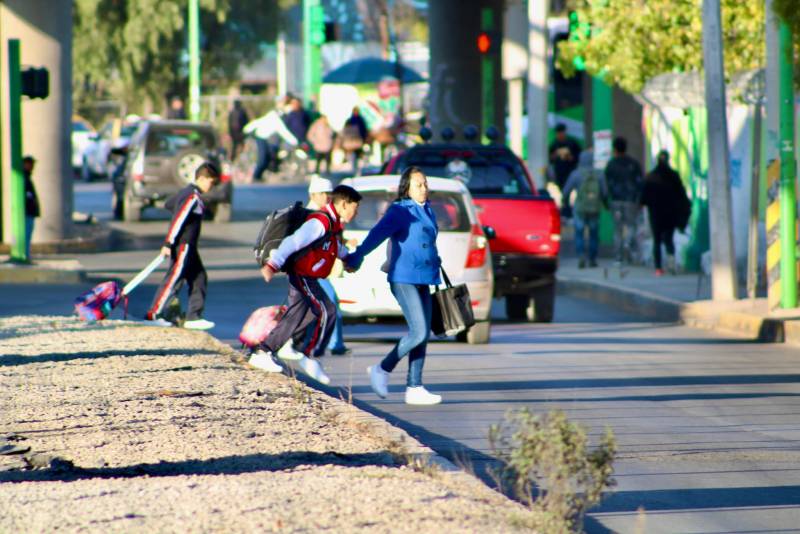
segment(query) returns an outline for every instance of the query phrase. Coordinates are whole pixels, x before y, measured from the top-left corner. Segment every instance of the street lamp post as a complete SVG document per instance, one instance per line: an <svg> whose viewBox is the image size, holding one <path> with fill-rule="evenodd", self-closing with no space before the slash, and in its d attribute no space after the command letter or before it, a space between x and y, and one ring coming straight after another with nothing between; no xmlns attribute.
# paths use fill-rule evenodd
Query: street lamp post
<svg viewBox="0 0 800 534"><path fill-rule="evenodd" d="M189 0L188 5L189 74L189 115L192 121L199 121L200 117L200 49L199 42L200 38L199 21L199 9L198 0Z"/></svg>

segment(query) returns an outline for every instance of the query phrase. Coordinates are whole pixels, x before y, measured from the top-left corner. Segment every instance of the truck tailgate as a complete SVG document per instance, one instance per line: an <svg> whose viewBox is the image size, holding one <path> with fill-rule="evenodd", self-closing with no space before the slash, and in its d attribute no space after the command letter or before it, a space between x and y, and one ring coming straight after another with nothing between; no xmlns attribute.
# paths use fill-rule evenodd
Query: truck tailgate
<svg viewBox="0 0 800 534"><path fill-rule="evenodd" d="M482 225L491 226L496 231L496 238L490 241L490 247L493 253L505 253L528 254L548 256L557 256L560 248L560 217L553 200L544 198L494 198L493 197L474 197L474 202L478 207L478 215Z"/></svg>

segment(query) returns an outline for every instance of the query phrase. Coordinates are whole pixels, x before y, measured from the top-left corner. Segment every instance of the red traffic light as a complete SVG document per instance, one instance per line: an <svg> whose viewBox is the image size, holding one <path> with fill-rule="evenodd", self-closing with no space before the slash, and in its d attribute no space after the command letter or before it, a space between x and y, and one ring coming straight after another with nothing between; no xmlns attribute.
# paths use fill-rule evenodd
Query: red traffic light
<svg viewBox="0 0 800 534"><path fill-rule="evenodd" d="M480 33L477 39L477 46L478 50L482 55L490 51L492 44L491 38L487 33L483 32L484 33Z"/></svg>

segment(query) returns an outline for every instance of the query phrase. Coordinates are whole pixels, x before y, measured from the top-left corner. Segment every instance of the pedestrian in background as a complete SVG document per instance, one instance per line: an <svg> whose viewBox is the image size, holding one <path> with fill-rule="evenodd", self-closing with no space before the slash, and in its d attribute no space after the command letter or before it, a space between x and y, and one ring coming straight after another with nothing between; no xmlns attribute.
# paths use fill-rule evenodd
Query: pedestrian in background
<svg viewBox="0 0 800 534"><path fill-rule="evenodd" d="M307 139L307 135L311 122L309 113L305 109L299 98L294 97L290 99L289 110L285 117L286 124L289 130L297 140L299 144L305 143Z"/></svg>
<svg viewBox="0 0 800 534"><path fill-rule="evenodd" d="M258 156L252 179L256 181L262 180L262 174L269 168L277 169L277 152L281 140L294 147L298 146L298 140L287 127L283 117L283 99L279 99L276 103L275 107L264 115L246 124L243 130L244 134L253 136L257 146Z"/></svg>
<svg viewBox="0 0 800 534"><path fill-rule="evenodd" d="M431 327L432 303L430 285L440 283L441 260L436 244L438 229L436 218L428 200L428 186L425 174L417 167L408 167L401 176L398 188L398 196L358 248L344 260L348 270L358 270L365 257L386 239L390 240L388 278L391 290L401 308L409 329L381 362L368 368L371 386L376 395L385 398L388 394L389 376L403 357L409 356L405 398L406 404L433 405L441 402L441 396L430 393L423 385L422 374Z"/></svg>
<svg viewBox="0 0 800 534"><path fill-rule="evenodd" d="M567 136L567 129L565 124L560 123L555 126L555 138L549 146L549 160L552 167L554 177L559 189L563 191L564 186L570 175L577 168L580 151L580 145L573 139Z"/></svg>
<svg viewBox="0 0 800 534"><path fill-rule="evenodd" d="M594 168L593 152L590 148L580 152L578 167L571 173L564 186L563 192L564 204L572 207L575 236L576 250L579 260L578 268L586 267L586 256L585 233L588 229L589 238L588 249L588 267L596 267L599 245L599 218L603 206L607 204L607 188L603 174ZM570 194L576 192L574 206L570 206Z"/></svg>
<svg viewBox="0 0 800 534"><path fill-rule="evenodd" d="M244 129L245 125L250 121L247 113L239 100L235 100L232 108L228 115L228 128L231 139L231 161L235 161L238 157L243 147L245 138Z"/></svg>
<svg viewBox="0 0 800 534"><path fill-rule="evenodd" d="M607 164L604 172L610 199L610 205L615 225L615 238L616 260L620 262L631 262L633 258L633 252L637 250L636 239L637 227L643 183L643 174L640 164L634 159L626 154L627 142L623 137L615 137L612 146L613 150L612 157Z"/></svg>
<svg viewBox="0 0 800 534"><path fill-rule="evenodd" d="M167 113L167 118L173 120L186 120L187 117L183 101L179 96L173 96L170 102L170 106Z"/></svg>
<svg viewBox="0 0 800 534"><path fill-rule="evenodd" d="M676 228L684 229L688 222L691 206L679 174L669 166L669 154L665 149L658 153L656 166L647 176L645 180L640 203L647 208L653 239L653 253L656 276L662 276L664 272L662 265L662 245L666 248L667 256L667 270L674 275L676 271L673 236Z"/></svg>
<svg viewBox="0 0 800 534"><path fill-rule="evenodd" d="M308 140L315 153L316 163L315 173L320 174L323 162L325 165L325 172L330 174L331 156L334 144L335 133L329 123L328 118L324 115L320 115L311 125L308 132Z"/></svg>
<svg viewBox="0 0 800 534"><path fill-rule="evenodd" d="M165 308L184 282L188 285L189 297L186 319L182 326L191 329L205 330L215 327L214 323L202 318L207 290L207 276L199 253L198 246L205 206L201 196L209 192L220 180L219 168L207 162L200 165L195 172L195 181L181 190L166 203L165 207L173 212L172 220L161 250L163 256L170 258L171 263L147 313L146 319L156 324L167 326L172 325L161 316Z"/></svg>
<svg viewBox="0 0 800 534"><path fill-rule="evenodd" d="M26 249L26 258L31 259L31 242L36 218L40 216L40 206L37 193L32 180L32 175L36 161L31 155L27 155L22 159L25 197L25 233L26 239L25 243Z"/></svg>
<svg viewBox="0 0 800 534"><path fill-rule="evenodd" d="M368 131L366 123L364 119L361 115L358 106L353 107L350 117L346 121L343 128L341 138L342 149L346 152L352 164L352 171L354 175L360 175L360 158L362 154L364 145L368 137Z"/></svg>

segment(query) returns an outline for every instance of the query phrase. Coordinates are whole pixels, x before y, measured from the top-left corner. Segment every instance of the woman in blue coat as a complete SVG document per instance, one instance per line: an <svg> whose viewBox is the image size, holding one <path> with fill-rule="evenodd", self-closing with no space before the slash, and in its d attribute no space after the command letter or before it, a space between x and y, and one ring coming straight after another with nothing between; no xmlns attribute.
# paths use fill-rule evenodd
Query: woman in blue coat
<svg viewBox="0 0 800 534"><path fill-rule="evenodd" d="M371 366L368 370L373 391L382 398L387 397L389 376L402 358L408 355L409 359L405 402L409 404L430 405L441 403L441 396L429 393L422 383L422 372L431 325L432 297L430 291L430 284L439 284L441 262L436 245L438 230L436 219L428 201L428 186L426 177L419 168L409 167L403 173L400 179L397 198L355 252L347 257L347 267L352 270L358 269L365 257L385 240L390 238L388 276L391 290L398 302L409 327L408 333L404 336L378 365Z"/></svg>

